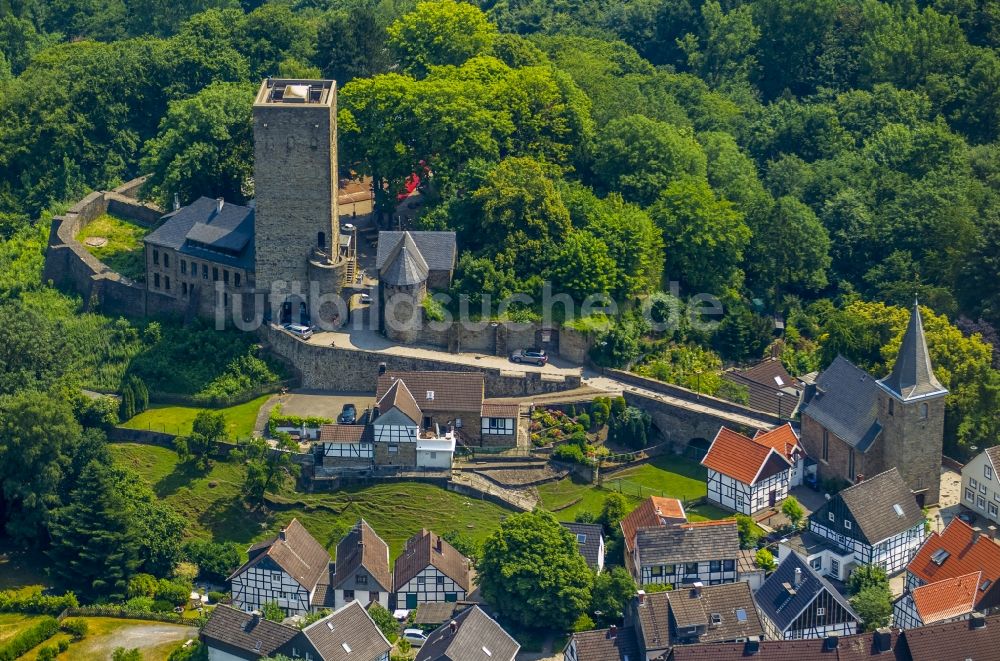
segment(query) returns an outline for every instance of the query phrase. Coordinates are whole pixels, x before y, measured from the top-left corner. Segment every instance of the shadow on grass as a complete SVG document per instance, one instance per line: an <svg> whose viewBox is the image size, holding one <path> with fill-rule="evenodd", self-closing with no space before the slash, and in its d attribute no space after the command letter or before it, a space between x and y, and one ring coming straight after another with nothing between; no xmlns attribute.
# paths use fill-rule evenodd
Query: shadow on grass
<svg viewBox="0 0 1000 661"><path fill-rule="evenodd" d="M207 476L211 471L211 467L203 466L193 460L177 463L174 471L159 480L153 487L156 494L162 498L173 494L183 487L189 487L192 481Z"/></svg>
<svg viewBox="0 0 1000 661"><path fill-rule="evenodd" d="M216 500L206 509L198 515L198 521L201 527L210 531L215 541L229 541L241 543L249 543L256 538L272 524L273 514L263 509L250 509L239 494L230 498Z"/></svg>

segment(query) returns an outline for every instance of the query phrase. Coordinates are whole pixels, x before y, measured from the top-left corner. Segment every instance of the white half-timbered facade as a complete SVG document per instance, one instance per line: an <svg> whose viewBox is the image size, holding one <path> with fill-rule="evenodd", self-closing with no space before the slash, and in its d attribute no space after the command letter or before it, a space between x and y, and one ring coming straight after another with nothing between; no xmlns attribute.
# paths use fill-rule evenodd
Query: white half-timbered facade
<svg viewBox="0 0 1000 661"><path fill-rule="evenodd" d="M975 610L983 574L980 570L971 573L910 589L893 604L893 625L904 630L936 623L969 619Z"/></svg>
<svg viewBox="0 0 1000 661"><path fill-rule="evenodd" d="M754 595L768 638L778 640L789 640L851 635L859 632L860 618L847 601L828 581L810 569L799 555L792 552L778 567Z"/></svg>
<svg viewBox="0 0 1000 661"><path fill-rule="evenodd" d="M329 577L330 557L325 548L314 539L297 520L293 519L291 523L280 531L277 537L251 547L248 552L248 561L230 576L234 606L248 612L262 610L264 605L274 603L281 607L287 616L301 615L311 611L318 586Z"/></svg>
<svg viewBox="0 0 1000 661"><path fill-rule="evenodd" d="M353 601L357 601L367 608L370 603L377 602L388 610L390 606L390 596L392 589L392 576L389 566L389 550L387 545L362 518L338 544L335 570L330 580L330 589L333 594L334 607L339 608Z"/></svg>
<svg viewBox="0 0 1000 661"><path fill-rule="evenodd" d="M396 559L394 573L394 587L398 608L412 609L424 603L464 601L472 589L471 574L471 562L438 535L430 531L423 530L407 541L402 553Z"/></svg>
<svg viewBox="0 0 1000 661"><path fill-rule="evenodd" d="M1000 524L1000 477L996 472L1000 465L1000 446L995 446L985 450L969 461L962 469L962 483L961 502L966 507L996 524Z"/></svg>
<svg viewBox="0 0 1000 661"><path fill-rule="evenodd" d="M736 512L748 515L768 507L774 507L787 497L792 463L775 449L726 428L721 427L702 462L707 470L707 498L709 502Z"/></svg>
<svg viewBox="0 0 1000 661"><path fill-rule="evenodd" d="M890 576L904 570L923 542L925 535L925 521L913 495L903 482L895 468L843 490L810 516L809 531L814 535L849 554L853 565L880 565ZM853 566L839 566L830 569L826 574L845 581Z"/></svg>
<svg viewBox="0 0 1000 661"><path fill-rule="evenodd" d="M632 566L634 579L640 586L657 583L677 586L700 581L706 585L736 582L737 578L737 564L740 548L736 523L732 520L702 522L640 529L636 532Z"/></svg>

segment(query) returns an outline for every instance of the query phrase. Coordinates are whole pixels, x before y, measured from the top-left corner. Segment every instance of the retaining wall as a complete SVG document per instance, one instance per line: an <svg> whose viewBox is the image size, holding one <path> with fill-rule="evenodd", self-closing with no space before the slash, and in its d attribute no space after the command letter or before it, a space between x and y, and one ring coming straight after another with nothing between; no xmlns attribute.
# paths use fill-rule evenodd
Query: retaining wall
<svg viewBox="0 0 1000 661"><path fill-rule="evenodd" d="M581 378L577 375L553 375L536 372L510 371L439 360L311 344L302 341L272 326L264 326L260 332L272 351L289 361L301 375L301 387L308 389L375 392L380 365L384 365L388 371L427 371L482 372L485 377L486 397L523 397L564 391L581 387Z"/></svg>

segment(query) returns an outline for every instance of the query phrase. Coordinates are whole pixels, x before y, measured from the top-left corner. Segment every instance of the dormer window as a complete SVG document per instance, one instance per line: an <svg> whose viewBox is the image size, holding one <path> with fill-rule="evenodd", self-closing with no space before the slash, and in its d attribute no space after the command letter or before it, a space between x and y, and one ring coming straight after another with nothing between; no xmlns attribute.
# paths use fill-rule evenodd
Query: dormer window
<svg viewBox="0 0 1000 661"><path fill-rule="evenodd" d="M852 522L848 520L845 519L843 523L844 523L844 527L849 530L852 529Z"/></svg>
<svg viewBox="0 0 1000 661"><path fill-rule="evenodd" d="M427 390L429 391L426 391L426 400L431 401L433 401L435 397L435 391L431 390Z"/></svg>
<svg viewBox="0 0 1000 661"><path fill-rule="evenodd" d="M831 522L835 522L835 514L832 512L828 512L828 520Z"/></svg>

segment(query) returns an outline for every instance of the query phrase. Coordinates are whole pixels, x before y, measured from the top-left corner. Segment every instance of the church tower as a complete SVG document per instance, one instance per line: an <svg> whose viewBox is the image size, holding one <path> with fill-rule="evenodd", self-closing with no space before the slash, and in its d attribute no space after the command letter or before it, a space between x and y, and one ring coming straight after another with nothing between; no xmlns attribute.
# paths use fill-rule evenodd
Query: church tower
<svg viewBox="0 0 1000 661"><path fill-rule="evenodd" d="M336 83L331 80L268 79L262 83L253 106L254 154L254 179L256 198L255 237L255 284L257 292L270 292L273 283L297 283L301 295L290 297L270 312L274 321L315 322L319 311L308 310L310 283L319 283L319 294L339 293L346 267L340 255L337 154Z"/></svg>
<svg viewBox="0 0 1000 661"><path fill-rule="evenodd" d="M918 306L915 302L892 372L886 377L878 381L878 420L882 427L882 452L885 470L896 467L922 506L937 504L939 493L946 389L934 376Z"/></svg>

